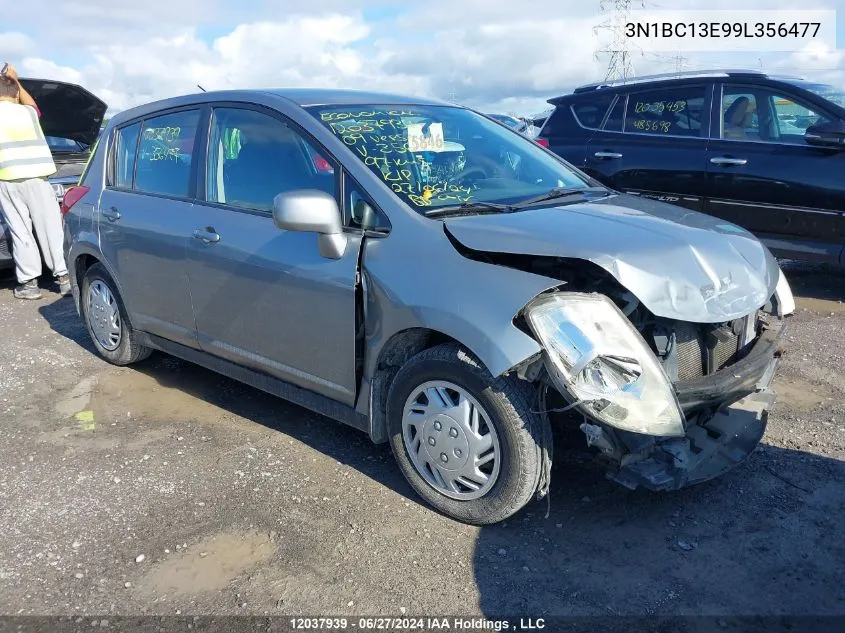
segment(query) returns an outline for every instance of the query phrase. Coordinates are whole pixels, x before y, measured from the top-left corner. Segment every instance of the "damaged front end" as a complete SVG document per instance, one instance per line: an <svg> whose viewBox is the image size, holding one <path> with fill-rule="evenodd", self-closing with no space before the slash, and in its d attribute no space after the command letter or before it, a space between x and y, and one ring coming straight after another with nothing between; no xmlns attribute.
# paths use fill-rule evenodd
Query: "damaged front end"
<svg viewBox="0 0 845 633"><path fill-rule="evenodd" d="M575 422L586 437L588 445L598 450L608 466L608 477L631 489L673 490L714 478L746 459L762 439L775 395L770 386L780 357L786 315L795 310L791 292L782 274L776 290L766 305L746 316L721 323L692 323L655 316L632 295L620 287L596 287L593 293L558 292L539 297L524 313L525 322L544 347L540 392L542 409L554 424Z"/></svg>

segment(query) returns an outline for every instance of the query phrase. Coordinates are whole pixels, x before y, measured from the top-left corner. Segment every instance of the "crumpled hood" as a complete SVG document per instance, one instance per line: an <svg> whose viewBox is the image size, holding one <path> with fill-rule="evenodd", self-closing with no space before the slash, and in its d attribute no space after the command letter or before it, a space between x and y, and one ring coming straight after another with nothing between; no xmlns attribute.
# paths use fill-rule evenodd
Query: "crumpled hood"
<svg viewBox="0 0 845 633"><path fill-rule="evenodd" d="M21 77L20 82L36 102L41 113L40 124L45 135L75 140L91 146L97 138L107 109L107 105L97 97L78 85L57 81Z"/></svg>
<svg viewBox="0 0 845 633"><path fill-rule="evenodd" d="M584 259L602 267L631 292L656 316L700 323L722 322L744 316L765 304L775 291L779 273L778 264L767 248L747 231L733 224L679 207L629 195L616 195L592 201L542 208L532 208L509 214L468 216L445 219L446 229L463 245L473 250L493 252Z"/></svg>

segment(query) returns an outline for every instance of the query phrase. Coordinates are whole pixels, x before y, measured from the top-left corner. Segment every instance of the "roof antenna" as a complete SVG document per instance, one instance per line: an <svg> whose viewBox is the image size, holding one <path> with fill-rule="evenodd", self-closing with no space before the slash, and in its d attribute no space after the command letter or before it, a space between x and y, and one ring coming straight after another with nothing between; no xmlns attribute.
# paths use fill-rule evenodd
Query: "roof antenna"
<svg viewBox="0 0 845 633"><path fill-rule="evenodd" d="M206 89L205 89L199 84L197 84L197 87L204 92L207 92Z"/></svg>

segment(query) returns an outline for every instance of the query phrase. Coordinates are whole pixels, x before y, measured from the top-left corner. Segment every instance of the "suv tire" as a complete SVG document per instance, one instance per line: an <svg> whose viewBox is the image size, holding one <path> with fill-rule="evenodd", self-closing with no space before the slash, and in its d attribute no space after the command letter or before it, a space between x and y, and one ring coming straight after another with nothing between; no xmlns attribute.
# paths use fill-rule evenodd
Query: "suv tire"
<svg viewBox="0 0 845 633"><path fill-rule="evenodd" d="M107 362L120 366L125 366L147 358L153 350L139 343L135 332L130 326L122 300L112 279L102 264L96 262L85 271L81 286L80 301L81 308L86 327L97 351Z"/></svg>
<svg viewBox="0 0 845 633"><path fill-rule="evenodd" d="M551 436L547 421L531 411L535 392L529 384L513 377L493 378L477 359L457 344L450 343L423 350L401 367L392 383L388 396L387 415L391 448L401 471L414 490L435 509L459 521L477 525L493 524L508 518L527 504L537 489L542 469L542 451ZM461 476L462 481L479 488L474 490L456 479L454 474L473 470L470 479ZM480 473L468 460L476 464L485 460L486 473ZM488 475L486 483L481 484L484 474Z"/></svg>

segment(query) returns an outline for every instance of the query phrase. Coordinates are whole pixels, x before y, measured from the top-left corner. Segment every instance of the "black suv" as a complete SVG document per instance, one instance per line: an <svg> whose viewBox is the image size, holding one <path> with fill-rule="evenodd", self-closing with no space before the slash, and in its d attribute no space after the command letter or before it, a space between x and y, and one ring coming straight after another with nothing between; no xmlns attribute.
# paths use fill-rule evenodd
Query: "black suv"
<svg viewBox="0 0 845 633"><path fill-rule="evenodd" d="M640 77L617 82L589 84L576 89L574 93L548 100L555 107L536 140L611 188L665 201L729 220L756 234L776 256L845 264L845 91L795 78L777 77L754 71L710 71Z"/></svg>

